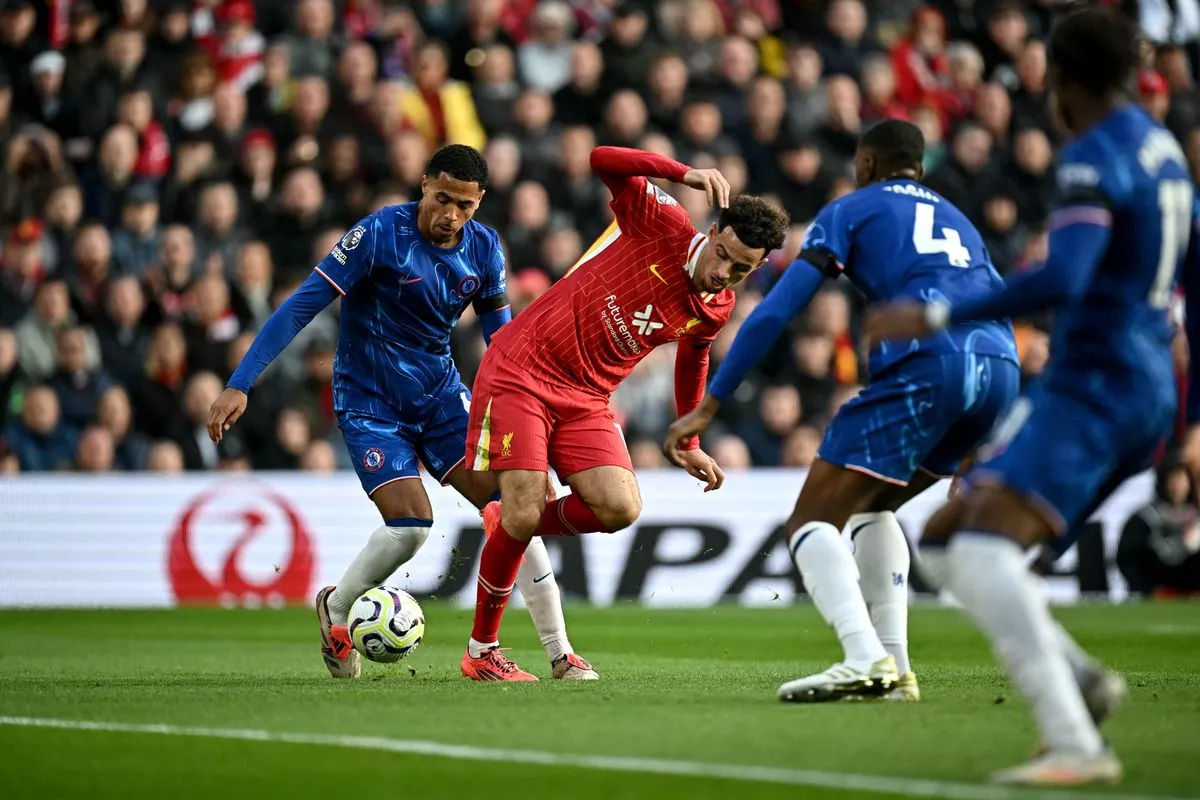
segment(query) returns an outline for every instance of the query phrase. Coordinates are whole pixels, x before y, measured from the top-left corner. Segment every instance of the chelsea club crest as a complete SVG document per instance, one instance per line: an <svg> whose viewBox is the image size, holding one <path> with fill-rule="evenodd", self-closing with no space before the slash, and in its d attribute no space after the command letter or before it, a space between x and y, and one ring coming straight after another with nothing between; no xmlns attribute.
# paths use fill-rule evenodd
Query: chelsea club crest
<svg viewBox="0 0 1200 800"><path fill-rule="evenodd" d="M469 297L479 290L481 283L479 278L474 275L466 275L460 281L457 288L457 292L461 298L465 298Z"/></svg>

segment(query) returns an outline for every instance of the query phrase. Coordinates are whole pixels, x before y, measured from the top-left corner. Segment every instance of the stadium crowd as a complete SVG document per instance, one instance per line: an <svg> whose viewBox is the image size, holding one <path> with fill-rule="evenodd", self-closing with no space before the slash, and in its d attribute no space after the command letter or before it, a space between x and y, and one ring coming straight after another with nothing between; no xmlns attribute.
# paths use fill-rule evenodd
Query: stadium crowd
<svg viewBox="0 0 1200 800"><path fill-rule="evenodd" d="M739 292L738 312L713 351L718 363L740 322L796 254L805 224L823 204L853 189L850 161L858 134L877 120L902 116L920 125L928 141L927 182L976 222L1001 273L1032 268L1044 257L1058 143L1045 91L1045 33L1064 4L1055 0L792 0L570 0L1 0L0 28L0 472L63 470L337 469L345 459L333 421L330 385L338 309L331 307L306 329L255 389L246 417L217 447L204 432L208 409L264 320L356 220L382 206L416 199L426 159L443 143L469 143L487 155L491 185L477 219L500 230L509 253L510 293L517 313L566 272L611 219L606 189L589 171L588 154L595 144L634 146L723 171L735 190L774 196L795 221L787 246ZM857 325L861 305L849 287L831 283L723 413L707 447L725 468L810 464L829 414L857 391L865 362ZM1195 87L1200 19L1198 0L1143 0L1125 5L1149 37L1137 93L1180 137L1200 178L1200 102ZM649 356L616 395L636 466L662 466L659 439L673 416L673 354L663 347ZM1021 321L1020 340L1025 373L1036 376L1048 360L1047 320ZM456 353L468 383L484 347L477 325L468 315L456 331ZM701 193L671 186L702 231L712 217Z"/></svg>

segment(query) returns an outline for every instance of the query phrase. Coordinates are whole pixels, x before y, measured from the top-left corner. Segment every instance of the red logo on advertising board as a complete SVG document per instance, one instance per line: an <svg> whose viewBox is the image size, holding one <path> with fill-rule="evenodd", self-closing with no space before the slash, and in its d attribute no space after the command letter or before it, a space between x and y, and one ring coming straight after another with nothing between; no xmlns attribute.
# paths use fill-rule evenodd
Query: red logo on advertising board
<svg viewBox="0 0 1200 800"><path fill-rule="evenodd" d="M256 483L222 485L200 494L186 507L171 535L168 551L168 572L176 599L181 603L218 603L224 605L277 605L307 601L314 573L314 561L312 536L299 513L284 497ZM202 569L202 564L212 564L209 570Z"/></svg>

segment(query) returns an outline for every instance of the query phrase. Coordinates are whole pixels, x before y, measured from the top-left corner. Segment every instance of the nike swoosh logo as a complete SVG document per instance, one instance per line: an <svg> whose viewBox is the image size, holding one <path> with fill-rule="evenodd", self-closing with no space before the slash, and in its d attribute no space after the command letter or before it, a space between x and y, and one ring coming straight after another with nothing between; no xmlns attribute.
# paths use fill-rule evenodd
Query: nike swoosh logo
<svg viewBox="0 0 1200 800"><path fill-rule="evenodd" d="M549 572L539 577L534 579L532 583L538 583L544 580L549 577L554 573Z"/></svg>
<svg viewBox="0 0 1200 800"><path fill-rule="evenodd" d="M666 284L669 282L659 274L658 269L658 264L652 264L649 268L650 272L663 283Z"/></svg>

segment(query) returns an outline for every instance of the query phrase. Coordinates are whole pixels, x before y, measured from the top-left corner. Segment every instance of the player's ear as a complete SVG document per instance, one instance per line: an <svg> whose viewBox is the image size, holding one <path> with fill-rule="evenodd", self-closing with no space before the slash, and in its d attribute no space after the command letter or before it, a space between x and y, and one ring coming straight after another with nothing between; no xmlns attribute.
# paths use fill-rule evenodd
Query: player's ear
<svg viewBox="0 0 1200 800"><path fill-rule="evenodd" d="M710 228L707 235L710 240L714 238L718 233L718 227L716 222L713 222L710 226Z"/></svg>
<svg viewBox="0 0 1200 800"><path fill-rule="evenodd" d="M424 195L427 189L427 176L423 175L421 181L421 194Z"/></svg>

